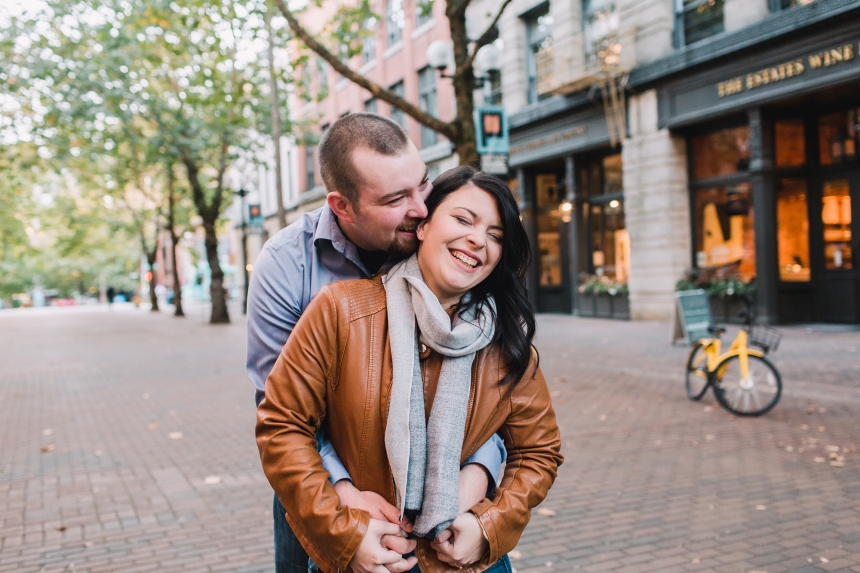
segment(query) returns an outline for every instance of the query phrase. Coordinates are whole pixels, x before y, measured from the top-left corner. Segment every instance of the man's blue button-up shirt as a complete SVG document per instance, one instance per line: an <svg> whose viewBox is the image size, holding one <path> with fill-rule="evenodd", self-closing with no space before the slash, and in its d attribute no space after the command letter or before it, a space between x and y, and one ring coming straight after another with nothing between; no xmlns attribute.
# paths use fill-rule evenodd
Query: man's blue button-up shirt
<svg viewBox="0 0 860 573"><path fill-rule="evenodd" d="M357 247L344 236L337 223L336 217L327 204L282 230L266 242L255 263L249 285L247 312L247 353L246 372L256 388L256 404L260 404L265 394L265 382L297 321L321 287L335 281L366 278L371 275L361 261ZM500 438L495 434L492 439L478 450L466 463L479 463L498 479L501 465L506 457L506 451ZM325 436L319 431L317 438L324 465L333 483L350 477Z"/></svg>

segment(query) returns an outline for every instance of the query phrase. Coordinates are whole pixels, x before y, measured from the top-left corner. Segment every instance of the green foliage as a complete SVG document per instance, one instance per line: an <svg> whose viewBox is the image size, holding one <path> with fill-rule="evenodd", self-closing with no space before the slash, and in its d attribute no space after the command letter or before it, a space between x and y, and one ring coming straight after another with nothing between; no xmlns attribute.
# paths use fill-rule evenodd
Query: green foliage
<svg viewBox="0 0 860 573"><path fill-rule="evenodd" d="M579 293L597 295L607 294L612 296L629 293L627 282L616 281L610 277L603 275L585 275L580 277Z"/></svg>
<svg viewBox="0 0 860 573"><path fill-rule="evenodd" d="M755 291L755 281L744 281L739 272L736 264L702 269L696 268L688 269L682 279L676 282L676 291L682 291L700 289L705 290L709 296L724 298L731 297L752 296Z"/></svg>

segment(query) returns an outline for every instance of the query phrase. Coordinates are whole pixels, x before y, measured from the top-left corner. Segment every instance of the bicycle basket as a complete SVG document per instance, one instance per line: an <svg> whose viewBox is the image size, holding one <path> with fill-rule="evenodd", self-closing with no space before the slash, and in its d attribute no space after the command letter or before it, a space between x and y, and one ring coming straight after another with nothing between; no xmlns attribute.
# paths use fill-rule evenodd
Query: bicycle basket
<svg viewBox="0 0 860 573"><path fill-rule="evenodd" d="M760 347L765 353L777 350L783 335L776 329L764 326L754 326L751 330L749 336L749 344L755 346Z"/></svg>

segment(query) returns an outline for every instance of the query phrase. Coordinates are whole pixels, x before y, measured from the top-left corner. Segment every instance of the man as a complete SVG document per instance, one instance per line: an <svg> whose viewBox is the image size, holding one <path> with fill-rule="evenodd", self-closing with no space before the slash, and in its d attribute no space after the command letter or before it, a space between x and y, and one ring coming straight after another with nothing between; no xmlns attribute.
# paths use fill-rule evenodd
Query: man
<svg viewBox="0 0 860 573"><path fill-rule="evenodd" d="M377 273L388 258L408 256L417 249L416 226L428 214L424 202L432 187L427 167L401 127L389 119L371 113L355 113L341 118L328 129L319 145L320 172L328 193L325 205L280 232L267 242L256 261L248 295L248 341L246 370L256 389L256 401L259 406L265 395L265 381L300 316L318 290L328 282L369 277ZM353 486L345 469L323 434L318 434L319 449L326 469L343 504L368 511L374 519L400 523L398 510L373 492L360 492ZM495 437L465 462L460 474L460 498L463 511L482 499L494 486L505 452L501 439ZM280 573L307 573L308 558L286 521L284 509L276 495L273 504L276 571ZM382 535L379 543L401 555L413 550L414 542ZM396 566L389 566L392 572L405 570Z"/></svg>

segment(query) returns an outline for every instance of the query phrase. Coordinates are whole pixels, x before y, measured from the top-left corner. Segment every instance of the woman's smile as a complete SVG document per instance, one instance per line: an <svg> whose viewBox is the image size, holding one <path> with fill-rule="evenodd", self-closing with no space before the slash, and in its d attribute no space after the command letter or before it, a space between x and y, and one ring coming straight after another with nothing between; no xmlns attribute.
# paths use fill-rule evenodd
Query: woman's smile
<svg viewBox="0 0 860 573"><path fill-rule="evenodd" d="M464 251L456 249L450 249L449 251L457 262L464 267L467 272L472 272L478 267L482 265L481 261L476 257Z"/></svg>

